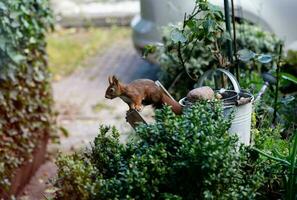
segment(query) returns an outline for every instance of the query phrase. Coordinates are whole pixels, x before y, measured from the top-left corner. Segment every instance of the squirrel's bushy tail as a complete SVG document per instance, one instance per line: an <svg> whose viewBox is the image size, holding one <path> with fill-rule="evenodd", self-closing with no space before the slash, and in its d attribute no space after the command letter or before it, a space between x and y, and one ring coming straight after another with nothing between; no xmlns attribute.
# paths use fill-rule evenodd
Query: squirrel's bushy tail
<svg viewBox="0 0 297 200"><path fill-rule="evenodd" d="M176 114L179 115L182 113L182 106L175 100L171 98L165 94L164 94L162 98L163 105L165 104L171 106L172 111Z"/></svg>

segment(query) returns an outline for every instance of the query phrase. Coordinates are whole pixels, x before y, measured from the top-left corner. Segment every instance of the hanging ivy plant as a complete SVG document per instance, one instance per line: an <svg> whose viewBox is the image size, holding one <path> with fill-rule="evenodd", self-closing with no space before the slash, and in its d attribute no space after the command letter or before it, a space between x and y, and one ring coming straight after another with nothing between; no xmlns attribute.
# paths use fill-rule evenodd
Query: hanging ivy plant
<svg viewBox="0 0 297 200"><path fill-rule="evenodd" d="M21 0L17 1L1 1L0 4L0 72L0 172L0 192L9 190L11 178L15 169L21 166L24 161L32 161L31 155L36 145L40 139L52 132L52 119L53 113L51 109L52 102L51 88L49 80L49 75L46 63L45 42L45 35L49 27L52 27L52 17L47 0Z"/></svg>

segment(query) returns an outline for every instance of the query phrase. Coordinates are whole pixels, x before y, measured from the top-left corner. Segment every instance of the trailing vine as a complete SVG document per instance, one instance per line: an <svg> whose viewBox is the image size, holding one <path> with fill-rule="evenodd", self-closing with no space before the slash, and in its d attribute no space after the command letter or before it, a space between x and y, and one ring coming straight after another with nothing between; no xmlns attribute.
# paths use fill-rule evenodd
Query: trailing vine
<svg viewBox="0 0 297 200"><path fill-rule="evenodd" d="M52 26L52 18L51 11L47 0L16 0L14 1L1 1L0 4L0 72L0 153L0 193L4 191L8 191L10 187L10 181L16 168L20 167L24 161L31 161L31 155L39 140L53 132L52 120L53 112L51 108L53 102L51 92L51 88L49 80L49 73L47 67L47 59L45 51L46 42L45 37L48 28Z"/></svg>

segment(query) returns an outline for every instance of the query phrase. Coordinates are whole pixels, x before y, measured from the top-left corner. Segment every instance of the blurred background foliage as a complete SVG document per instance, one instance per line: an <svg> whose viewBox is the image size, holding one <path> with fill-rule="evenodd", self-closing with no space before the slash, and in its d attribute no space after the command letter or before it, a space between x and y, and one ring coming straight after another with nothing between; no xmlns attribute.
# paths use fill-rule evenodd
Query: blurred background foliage
<svg viewBox="0 0 297 200"><path fill-rule="evenodd" d="M165 31L165 34L163 38L164 44L164 48L161 48L161 51L159 55L160 67L161 67L160 78L169 89L169 92L173 94L173 96L179 99L185 96L189 90L193 88L197 81L190 79L187 74L179 62L178 53L174 47L174 43L171 39L169 31ZM236 24L237 32L237 39L236 41L238 50L243 48L251 50L257 53L277 53L277 44L279 44L280 40L276 38L273 34L263 31L260 27L246 23ZM219 67L216 59L208 44L206 44L204 40L200 41L194 41L186 45L182 52L185 58L191 52L192 52L189 58L185 64L187 67L189 73L196 77L200 77L206 70ZM240 63L240 68L242 72L242 79L247 78L250 70L258 70L261 74L261 67L265 65L258 64L251 69L251 66ZM221 46L223 52L226 52L226 45ZM173 81L175 85L172 85Z"/></svg>

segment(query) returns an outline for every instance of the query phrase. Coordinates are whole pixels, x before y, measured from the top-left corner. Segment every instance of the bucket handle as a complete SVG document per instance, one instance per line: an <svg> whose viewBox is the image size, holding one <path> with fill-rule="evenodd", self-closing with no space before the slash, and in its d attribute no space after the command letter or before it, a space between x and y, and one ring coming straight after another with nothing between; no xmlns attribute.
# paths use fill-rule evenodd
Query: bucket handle
<svg viewBox="0 0 297 200"><path fill-rule="evenodd" d="M238 82L234 76L233 74L226 70L221 68L216 68L218 69L212 69L207 71L199 78L198 83L197 82L198 87L202 87L203 85L204 80L210 75L217 71L219 71L226 75L228 77L232 84L235 91L235 92L240 93L241 91L241 90L240 86Z"/></svg>

